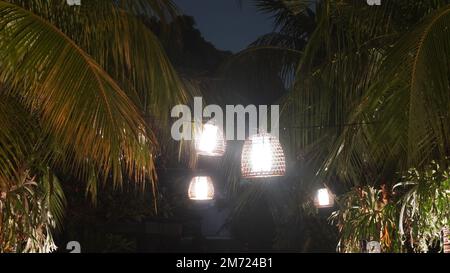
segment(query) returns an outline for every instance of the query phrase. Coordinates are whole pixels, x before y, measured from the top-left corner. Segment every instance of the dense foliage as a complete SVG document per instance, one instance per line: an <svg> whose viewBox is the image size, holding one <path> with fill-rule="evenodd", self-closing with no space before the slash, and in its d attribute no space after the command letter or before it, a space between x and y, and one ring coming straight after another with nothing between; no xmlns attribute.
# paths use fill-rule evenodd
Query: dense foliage
<svg viewBox="0 0 450 273"><path fill-rule="evenodd" d="M81 6L69 6L65 0L12 0L0 2L0 190L1 196L0 251L47 251L52 249L52 242L49 231L54 227L53 218L60 218L63 213L63 196L57 178L76 176L94 198L101 184L110 183L117 189L127 177L138 187L150 185L155 196L152 208L156 209L156 179L155 161L159 154L159 143L156 138L168 133L169 108L185 99L185 93L180 80L169 62L157 37L144 22L144 18L155 18L166 23L178 13L170 0L113 1L109 0L83 0Z"/></svg>

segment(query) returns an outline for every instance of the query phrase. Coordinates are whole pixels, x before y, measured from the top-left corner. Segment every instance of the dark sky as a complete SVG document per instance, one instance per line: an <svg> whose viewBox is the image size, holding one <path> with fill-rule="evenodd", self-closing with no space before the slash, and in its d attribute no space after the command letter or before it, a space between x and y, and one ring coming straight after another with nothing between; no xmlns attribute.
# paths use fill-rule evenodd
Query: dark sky
<svg viewBox="0 0 450 273"><path fill-rule="evenodd" d="M242 7L239 6L236 0L173 0L181 10L185 14L193 16L197 24L197 28L201 31L206 40L213 43L218 49L229 50L235 52L239 51L243 49L258 37L272 31L272 22L269 15L258 12L255 6L250 3L252 1L245 1Z"/></svg>

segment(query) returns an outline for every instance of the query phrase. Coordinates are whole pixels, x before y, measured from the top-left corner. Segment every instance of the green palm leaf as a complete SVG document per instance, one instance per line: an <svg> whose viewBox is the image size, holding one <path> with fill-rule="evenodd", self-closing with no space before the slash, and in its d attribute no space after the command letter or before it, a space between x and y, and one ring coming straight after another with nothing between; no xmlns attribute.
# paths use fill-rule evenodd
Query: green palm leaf
<svg viewBox="0 0 450 273"><path fill-rule="evenodd" d="M11 180L15 175L20 164L23 158L27 153L32 145L32 124L29 119L27 113L22 109L21 105L11 98L2 98L0 101L0 122L1 126L0 135L0 191L5 192L11 185ZM2 91L0 88L0 95Z"/></svg>
<svg viewBox="0 0 450 273"><path fill-rule="evenodd" d="M63 147L71 164L78 164L88 159L93 160L107 177L111 170L114 181L120 182L122 169L142 180L144 175L153 173L152 140L147 135L145 122L137 109L117 83L83 50L71 39L52 24L31 12L12 4L0 1L0 44L2 49L0 53L0 81L8 84L8 94L20 97L27 107L39 116L42 129L53 136L59 147ZM144 141L139 141L139 136L144 139Z"/></svg>
<svg viewBox="0 0 450 273"><path fill-rule="evenodd" d="M405 171L412 166L423 166L434 159L444 159L448 154L450 134L450 94L449 90L450 82L448 77L449 65L446 59L441 57L450 54L450 43L448 29L450 25L450 6L445 6L425 18L422 23L399 39L395 46L388 51L381 65L379 73L379 79L374 82L351 117L351 122L369 122L375 119L379 121L368 128L362 128L345 130L338 145L346 145L346 151L338 155L335 148L333 155L337 157L332 162L348 162L350 156L354 155L364 161L363 155L370 155L372 159L372 165L381 163L382 169L392 173L392 168ZM365 139L365 145L358 145L360 139Z"/></svg>

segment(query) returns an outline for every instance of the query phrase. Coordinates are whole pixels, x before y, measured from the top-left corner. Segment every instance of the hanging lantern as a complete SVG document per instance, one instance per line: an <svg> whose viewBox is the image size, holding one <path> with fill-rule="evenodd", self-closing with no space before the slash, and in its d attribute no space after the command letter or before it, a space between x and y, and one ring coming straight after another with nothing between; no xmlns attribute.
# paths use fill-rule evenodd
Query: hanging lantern
<svg viewBox="0 0 450 273"><path fill-rule="evenodd" d="M242 176L245 178L261 178L283 176L285 175L285 159L283 150L279 141L276 137L266 133L261 133L252 136L245 141L241 158L241 166Z"/></svg>
<svg viewBox="0 0 450 273"><path fill-rule="evenodd" d="M189 198L189 199L194 200L201 201L212 200L214 197L214 185L213 187L212 179L208 176L195 176L197 177L193 177L190 183L188 192Z"/></svg>
<svg viewBox="0 0 450 273"><path fill-rule="evenodd" d="M318 190L314 200L314 203L317 208L325 208L332 207L334 204L334 200L332 196L332 195L327 188L323 188Z"/></svg>
<svg viewBox="0 0 450 273"><path fill-rule="evenodd" d="M202 127L198 134L196 134L195 142L195 146L197 154L207 156L221 156L225 153L226 144L222 130L212 122L207 123L202 125Z"/></svg>

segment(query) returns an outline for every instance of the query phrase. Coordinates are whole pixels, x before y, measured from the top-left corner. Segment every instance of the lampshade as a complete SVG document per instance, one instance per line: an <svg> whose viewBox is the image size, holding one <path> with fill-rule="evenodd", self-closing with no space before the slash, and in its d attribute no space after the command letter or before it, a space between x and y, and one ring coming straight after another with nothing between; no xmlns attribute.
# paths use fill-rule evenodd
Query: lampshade
<svg viewBox="0 0 450 273"><path fill-rule="evenodd" d="M241 170L243 178L259 178L283 176L285 175L285 159L283 150L279 141L276 137L266 133L261 133L252 136L245 141L241 157Z"/></svg>
<svg viewBox="0 0 450 273"><path fill-rule="evenodd" d="M202 125L202 127L196 135L195 140L195 146L197 154L207 156L221 156L225 153L226 144L222 130L212 122L207 123Z"/></svg>
<svg viewBox="0 0 450 273"><path fill-rule="evenodd" d="M334 204L334 199L332 195L327 188L322 188L318 190L314 200L314 203L317 208L325 208L332 207Z"/></svg>
<svg viewBox="0 0 450 273"><path fill-rule="evenodd" d="M188 192L189 198L189 199L194 200L201 201L212 200L214 197L214 188L211 177L206 176L197 176L192 178L190 183Z"/></svg>

